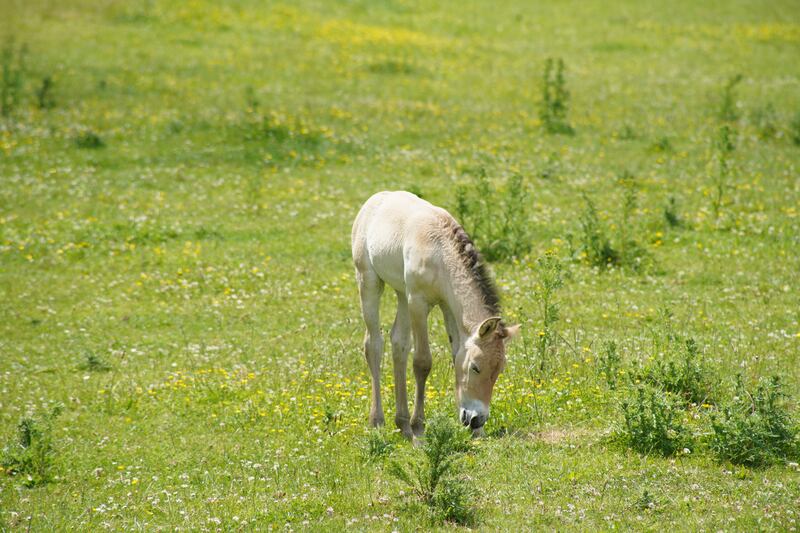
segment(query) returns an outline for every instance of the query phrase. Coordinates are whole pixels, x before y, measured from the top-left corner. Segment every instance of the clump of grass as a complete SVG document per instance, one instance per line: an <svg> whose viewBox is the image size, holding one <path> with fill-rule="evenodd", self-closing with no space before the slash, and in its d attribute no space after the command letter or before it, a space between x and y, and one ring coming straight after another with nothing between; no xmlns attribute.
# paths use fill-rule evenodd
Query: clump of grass
<svg viewBox="0 0 800 533"><path fill-rule="evenodd" d="M691 447L691 435L680 419L684 413L676 404L668 393L649 387L637 387L635 396L631 399L625 400L621 405L622 415L624 424L622 430L622 439L628 447L642 454L656 454L664 456L672 456L678 452Z"/></svg>
<svg viewBox="0 0 800 533"><path fill-rule="evenodd" d="M682 343L670 343L670 350L663 359L655 361L645 369L643 378L664 390L680 396L685 402L697 404L708 402L711 394L711 389L709 373L704 363L700 359L698 346L694 339L690 338Z"/></svg>
<svg viewBox="0 0 800 533"><path fill-rule="evenodd" d="M616 133L617 138L621 140L632 140L637 139L638 135L635 129L631 125L627 124L623 124L623 125Z"/></svg>
<svg viewBox="0 0 800 533"><path fill-rule="evenodd" d="M20 103L25 73L25 64L27 53L27 45L16 46L13 37L9 37L6 42L0 55L0 71L3 75L0 79L0 114L4 117L9 117Z"/></svg>
<svg viewBox="0 0 800 533"><path fill-rule="evenodd" d="M485 258L490 261L503 260L524 255L531 247L529 220L530 203L528 190L521 175L515 174L509 177L502 188L498 188L490 181L485 169L481 168L472 177L472 181L457 186L455 212L459 221L474 240Z"/></svg>
<svg viewBox="0 0 800 533"><path fill-rule="evenodd" d="M429 419L422 447L414 449L414 456L406 466L395 460L389 464L389 473L404 483L415 497L428 508L434 521L439 523L447 521L468 526L476 524L478 517L474 491L465 479L457 473L460 460L471 448L471 437L468 430L456 424L451 417L440 414Z"/></svg>
<svg viewBox="0 0 800 533"><path fill-rule="evenodd" d="M656 505L656 501L652 494L647 490L645 489L642 494L642 495L637 498L635 502L635 506L642 511L646 511L655 509Z"/></svg>
<svg viewBox="0 0 800 533"><path fill-rule="evenodd" d="M253 89L249 86L245 91L245 103L243 131L245 139L257 145L263 160L268 166L278 162L292 161L309 162L318 160L325 148L330 146L333 136L330 130L316 125L302 116L296 116L275 110L265 110Z"/></svg>
<svg viewBox="0 0 800 533"><path fill-rule="evenodd" d="M753 113L752 117L752 121L760 138L766 140L774 138L778 133L777 119L775 109L771 103L767 103L765 106L757 108Z"/></svg>
<svg viewBox="0 0 800 533"><path fill-rule="evenodd" d="M718 117L724 121L734 121L739 118L739 114L736 108L736 99L735 90L738 84L743 80L743 76L740 74L736 74L729 79L723 88Z"/></svg>
<svg viewBox="0 0 800 533"><path fill-rule="evenodd" d="M414 74L417 69L411 64L401 60L388 59L386 60L371 63L366 66L366 70L375 74L400 75L405 75Z"/></svg>
<svg viewBox="0 0 800 533"><path fill-rule="evenodd" d="M53 444L52 429L53 420L61 413L61 407L55 407L49 412L41 416L27 416L22 418L17 426L17 437L3 448L0 464L3 472L22 480L22 484L27 487L34 487L48 483L53 480L55 451Z"/></svg>
<svg viewBox="0 0 800 533"><path fill-rule="evenodd" d="M663 153L669 153L674 151L674 148L672 142L668 136L661 136L652 143L650 148L652 152Z"/></svg>
<svg viewBox="0 0 800 533"><path fill-rule="evenodd" d="M373 462L381 460L391 455L395 447L394 443L390 441L382 431L378 429L372 429L368 434L364 448L364 452L369 462Z"/></svg>
<svg viewBox="0 0 800 533"><path fill-rule="evenodd" d="M75 133L73 137L73 142L76 147L83 149L98 149L104 147L105 143L98 133L88 128L83 128Z"/></svg>
<svg viewBox="0 0 800 533"><path fill-rule="evenodd" d="M608 386L611 390L615 390L618 384L617 380L621 366L621 359L616 342L612 340L605 343L602 350L597 359L596 365L598 373L604 378Z"/></svg>
<svg viewBox="0 0 800 533"><path fill-rule="evenodd" d="M90 352L85 355L85 360L79 365L79 369L92 372L106 372L111 370L111 366L100 356L94 353Z"/></svg>
<svg viewBox="0 0 800 533"><path fill-rule="evenodd" d="M552 152L545 158L544 165L538 173L539 177L546 180L552 179L558 177L561 172L561 159L558 152Z"/></svg>
<svg viewBox="0 0 800 533"><path fill-rule="evenodd" d="M800 455L800 443L797 424L793 422L786 406L787 395L778 376L760 380L754 391L747 390L740 375L737 377L733 399L721 409L721 416L712 416L712 433L709 444L710 448L719 460L750 466L761 466L796 458Z"/></svg>
<svg viewBox="0 0 800 533"><path fill-rule="evenodd" d="M556 59L548 58L545 63L542 90L542 100L540 107L539 115L547 133L572 135L576 132L567 120L569 96L564 75L564 61L560 58Z"/></svg>
<svg viewBox="0 0 800 533"><path fill-rule="evenodd" d="M325 405L322 418L325 430L329 435L335 435L339 430L339 426L342 419L342 412L333 408L329 405Z"/></svg>
<svg viewBox="0 0 800 533"><path fill-rule="evenodd" d="M415 195L420 198L425 198L422 188L419 185L415 184L411 184L405 189L409 192Z"/></svg>

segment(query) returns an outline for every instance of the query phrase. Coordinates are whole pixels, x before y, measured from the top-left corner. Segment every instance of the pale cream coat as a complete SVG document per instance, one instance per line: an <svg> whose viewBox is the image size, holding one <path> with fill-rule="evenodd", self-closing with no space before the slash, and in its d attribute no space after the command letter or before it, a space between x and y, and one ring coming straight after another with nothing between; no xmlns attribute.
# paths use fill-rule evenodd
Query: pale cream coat
<svg viewBox="0 0 800 533"><path fill-rule="evenodd" d="M491 300L496 297L476 273L479 259L464 231L449 213L409 192L379 192L367 200L355 219L352 231L352 251L364 320L366 324L365 353L372 379L370 422L373 426L382 425L384 420L380 394L380 370L383 347L379 315L380 299L385 283L395 290L399 304L391 332L396 408L395 423L405 436L420 435L424 430L424 399L425 383L431 367L431 354L428 340L427 317L433 305L441 307L451 344L456 377L456 397L462 422L479 434L489 415L489 405L494 384L505 364L505 343L518 332L519 326L506 327L496 314L497 308ZM412 331L414 340L413 365L416 383L416 395L413 415L409 417L406 387L406 371Z"/></svg>

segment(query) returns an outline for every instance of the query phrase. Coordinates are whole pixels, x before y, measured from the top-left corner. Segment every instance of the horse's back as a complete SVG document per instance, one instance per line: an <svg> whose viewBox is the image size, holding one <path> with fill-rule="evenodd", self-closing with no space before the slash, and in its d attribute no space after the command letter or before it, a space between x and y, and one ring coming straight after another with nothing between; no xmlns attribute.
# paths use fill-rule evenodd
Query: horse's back
<svg viewBox="0 0 800 533"><path fill-rule="evenodd" d="M352 233L352 245L353 259L357 269L361 272L373 271L384 281L397 290L405 291L406 262L432 258L436 253L433 236L443 216L449 216L445 211L410 193L402 191L391 192L386 191L375 194L366 201L355 220Z"/></svg>

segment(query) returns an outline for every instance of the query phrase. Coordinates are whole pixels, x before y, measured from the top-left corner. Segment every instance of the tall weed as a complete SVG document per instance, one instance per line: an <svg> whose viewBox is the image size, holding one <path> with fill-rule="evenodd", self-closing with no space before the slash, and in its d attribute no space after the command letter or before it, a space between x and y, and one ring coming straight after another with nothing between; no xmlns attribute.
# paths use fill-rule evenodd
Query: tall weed
<svg viewBox="0 0 800 533"><path fill-rule="evenodd" d="M542 87L542 100L540 106L539 116L547 132L551 134L559 134L574 135L574 129L569 123L567 117L570 94L566 87L564 72L564 61L560 58L556 59L548 58L545 63Z"/></svg>
<svg viewBox="0 0 800 533"><path fill-rule="evenodd" d="M573 235L568 235L568 240L581 259L591 266L603 268L618 266L641 274L653 268L653 258L635 237L637 228L634 218L638 200L637 184L632 175L624 171L618 182L622 190L621 208L614 225L617 227L616 235L612 235L610 227L601 220L594 202L587 194L583 193L585 207L578 217L579 228L577 242L573 242Z"/></svg>
<svg viewBox="0 0 800 533"><path fill-rule="evenodd" d="M736 121L739 117L739 113L736 107L736 100L735 89L743 79L743 77L740 73L731 77L726 83L723 88L718 116L722 121Z"/></svg>
<svg viewBox="0 0 800 533"><path fill-rule="evenodd" d="M542 323L542 329L538 332L537 349L539 360L539 370L543 371L549 358L549 352L557 337L555 326L559 319L559 308L555 298L556 293L564 284L563 271L563 266L558 258L552 253L547 253L537 260L537 266L538 282L534 292Z"/></svg>
<svg viewBox="0 0 800 533"><path fill-rule="evenodd" d="M490 261L503 260L521 256L531 250L530 210L530 196L521 174L512 174L501 187L496 187L490 180L485 170L481 168L478 172L472 175L471 180L457 186L455 212L459 221L472 238L486 259Z"/></svg>

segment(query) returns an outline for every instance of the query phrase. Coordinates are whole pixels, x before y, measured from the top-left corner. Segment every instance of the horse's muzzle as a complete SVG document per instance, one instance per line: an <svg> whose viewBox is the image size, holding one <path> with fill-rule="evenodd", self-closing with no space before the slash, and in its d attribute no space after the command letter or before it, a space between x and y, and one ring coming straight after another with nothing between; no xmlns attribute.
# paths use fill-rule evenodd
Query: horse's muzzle
<svg viewBox="0 0 800 533"><path fill-rule="evenodd" d="M461 408L460 413L460 418L463 425L469 427L474 430L483 427L487 419L487 416L473 411Z"/></svg>

